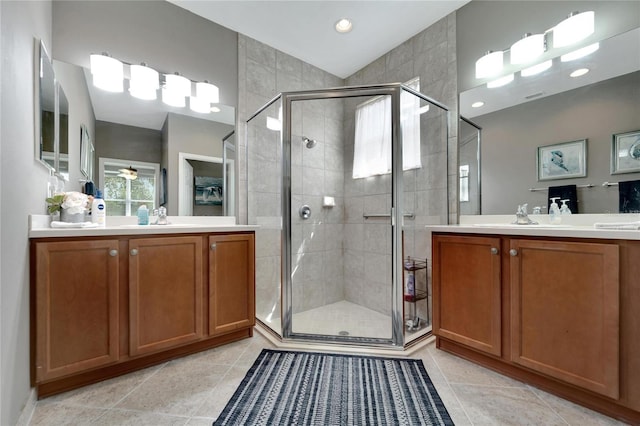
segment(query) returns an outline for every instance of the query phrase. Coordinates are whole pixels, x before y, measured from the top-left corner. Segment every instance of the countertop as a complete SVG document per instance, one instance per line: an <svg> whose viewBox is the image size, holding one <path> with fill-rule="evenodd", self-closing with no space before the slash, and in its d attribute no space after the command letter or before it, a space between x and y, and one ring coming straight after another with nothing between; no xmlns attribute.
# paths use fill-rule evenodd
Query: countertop
<svg viewBox="0 0 640 426"><path fill-rule="evenodd" d="M173 234L198 233L255 231L259 227L254 225L235 225L235 217L211 216L188 216L168 217L169 225L153 225L141 226L137 225L137 217L128 216L107 216L106 220L107 226L103 228L51 228L49 215L30 215L29 220L29 238L54 238L58 237L107 236L142 235Z"/></svg>
<svg viewBox="0 0 640 426"><path fill-rule="evenodd" d="M538 236L549 237L580 238L621 240L640 240L640 230L604 229L596 229L593 223L612 223L635 222L639 220L639 215L633 215L604 214L602 215L573 215L569 218L563 219L563 223L559 225L549 225L547 215L530 215L532 219L537 221L540 225L514 225L510 223L515 219L515 215L506 216L500 215L460 216L460 225L426 225L427 230L432 232L476 234Z"/></svg>

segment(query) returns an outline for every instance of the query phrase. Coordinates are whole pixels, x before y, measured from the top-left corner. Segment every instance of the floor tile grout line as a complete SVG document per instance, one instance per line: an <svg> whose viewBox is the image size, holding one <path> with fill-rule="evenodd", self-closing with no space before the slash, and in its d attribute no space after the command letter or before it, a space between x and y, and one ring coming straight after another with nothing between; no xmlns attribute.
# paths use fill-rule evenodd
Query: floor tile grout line
<svg viewBox="0 0 640 426"><path fill-rule="evenodd" d="M465 407L460 400L456 392L451 385L447 377L437 361L429 349L425 349L433 361L436 367L442 376L450 390L472 426L475 425L471 418Z"/></svg>
<svg viewBox="0 0 640 426"><path fill-rule="evenodd" d="M530 385L526 385L530 392L532 393L546 406L554 413L563 421L568 425L570 425L570 423L556 410L544 399L535 391L532 389L536 389L538 388L534 388Z"/></svg>
<svg viewBox="0 0 640 426"><path fill-rule="evenodd" d="M114 409L123 401L150 379L152 377L156 375L159 371L163 370L170 361L165 361L167 362L162 363L159 368L158 368L150 374L139 383L136 385L128 392L121 398L114 403L109 409Z"/></svg>

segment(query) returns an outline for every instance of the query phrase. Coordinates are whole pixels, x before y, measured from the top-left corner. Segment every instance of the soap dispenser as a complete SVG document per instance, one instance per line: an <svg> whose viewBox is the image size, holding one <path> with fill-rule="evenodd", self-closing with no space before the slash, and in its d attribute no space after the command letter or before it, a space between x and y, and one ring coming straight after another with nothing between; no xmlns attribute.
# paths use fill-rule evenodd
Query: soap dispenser
<svg viewBox="0 0 640 426"><path fill-rule="evenodd" d="M562 204L561 208L560 206L560 211L561 215L571 215L572 213L570 209L566 203L570 200L568 199L563 199L565 200L561 200Z"/></svg>
<svg viewBox="0 0 640 426"><path fill-rule="evenodd" d="M561 213L558 205L555 201L561 197L553 197L549 199L552 201L549 210L550 223L553 224L560 224L561 222Z"/></svg>

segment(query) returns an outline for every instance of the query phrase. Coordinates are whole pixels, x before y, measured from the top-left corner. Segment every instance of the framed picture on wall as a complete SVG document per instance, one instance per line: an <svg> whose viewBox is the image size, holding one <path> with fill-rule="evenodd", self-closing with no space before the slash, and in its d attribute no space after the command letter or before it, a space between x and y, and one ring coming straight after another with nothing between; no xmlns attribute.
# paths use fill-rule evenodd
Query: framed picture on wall
<svg viewBox="0 0 640 426"><path fill-rule="evenodd" d="M611 163L611 174L619 174L636 172L640 172L640 130L614 134L612 140Z"/></svg>
<svg viewBox="0 0 640 426"><path fill-rule="evenodd" d="M587 154L587 139L573 141L538 147L537 152L537 172L539 181L584 177L586 176Z"/></svg>
<svg viewBox="0 0 640 426"><path fill-rule="evenodd" d="M223 179L221 178L202 176L195 176L195 205L222 205L223 197Z"/></svg>

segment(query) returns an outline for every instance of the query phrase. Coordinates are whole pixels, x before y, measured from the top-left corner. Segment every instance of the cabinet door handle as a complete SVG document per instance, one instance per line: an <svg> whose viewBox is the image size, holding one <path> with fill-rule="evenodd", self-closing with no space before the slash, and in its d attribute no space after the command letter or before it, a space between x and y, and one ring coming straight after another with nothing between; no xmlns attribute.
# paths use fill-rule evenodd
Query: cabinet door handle
<svg viewBox="0 0 640 426"><path fill-rule="evenodd" d="M216 243L212 243L210 246L211 250L215 250L217 246Z"/></svg>
<svg viewBox="0 0 640 426"><path fill-rule="evenodd" d="M136 256L138 254L138 250L136 249L132 249L130 252L130 253L132 256Z"/></svg>
<svg viewBox="0 0 640 426"><path fill-rule="evenodd" d="M515 257L516 256L518 255L518 251L515 249L510 249L509 254L510 252L510 255Z"/></svg>
<svg viewBox="0 0 640 426"><path fill-rule="evenodd" d="M491 254L495 255L498 254L499 250L495 247L492 247L491 250Z"/></svg>
<svg viewBox="0 0 640 426"><path fill-rule="evenodd" d="M109 251L109 256L114 257L116 257L118 254L118 250L114 249L110 250Z"/></svg>

